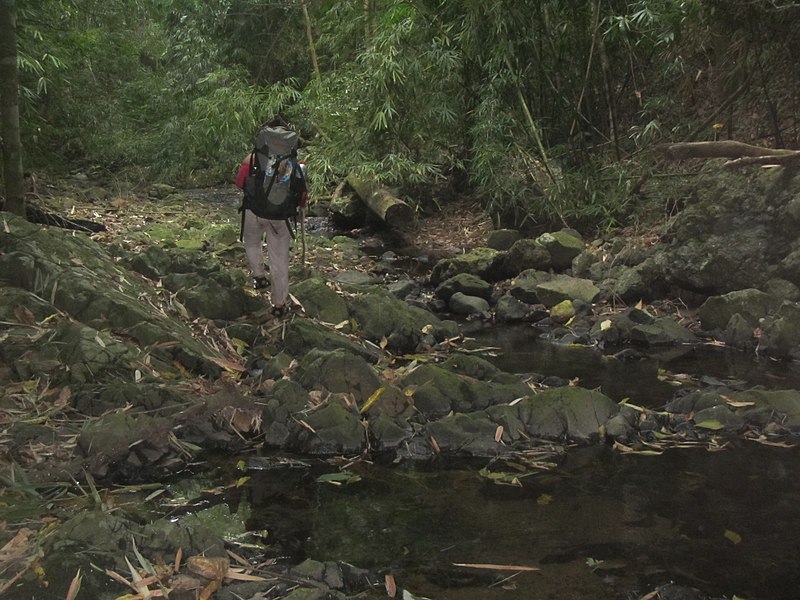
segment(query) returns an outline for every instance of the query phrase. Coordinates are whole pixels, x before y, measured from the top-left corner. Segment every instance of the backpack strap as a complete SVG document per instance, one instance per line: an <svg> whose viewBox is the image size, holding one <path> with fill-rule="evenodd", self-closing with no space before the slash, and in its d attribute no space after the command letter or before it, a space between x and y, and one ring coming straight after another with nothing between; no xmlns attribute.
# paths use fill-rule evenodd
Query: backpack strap
<svg viewBox="0 0 800 600"><path fill-rule="evenodd" d="M265 196L268 197L272 187L277 177L278 173L278 169L281 162L286 159L291 157L291 155L280 155L275 158L273 173L268 186L265 192Z"/></svg>
<svg viewBox="0 0 800 600"><path fill-rule="evenodd" d="M249 208L247 204L247 195L243 193L242 202L238 210L241 214L240 234L239 241L243 243L243 235L246 213L246 209ZM257 149L254 147L250 155L248 176L252 174L254 168L260 168L257 153Z"/></svg>

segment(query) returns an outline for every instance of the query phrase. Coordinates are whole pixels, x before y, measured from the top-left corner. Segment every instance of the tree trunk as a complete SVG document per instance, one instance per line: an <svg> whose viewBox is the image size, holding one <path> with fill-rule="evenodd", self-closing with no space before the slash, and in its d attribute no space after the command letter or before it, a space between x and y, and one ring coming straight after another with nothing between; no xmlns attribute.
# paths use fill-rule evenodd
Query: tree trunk
<svg viewBox="0 0 800 600"><path fill-rule="evenodd" d="M19 122L18 83L16 37L16 11L15 0L0 0L0 133L2 137L2 155L3 179L5 190L5 201L2 208L24 217L25 213L24 183L21 156L21 148Z"/></svg>
<svg viewBox="0 0 800 600"><path fill-rule="evenodd" d="M348 183L368 208L389 226L401 228L410 224L414 214L413 208L405 202L391 194L386 188L372 181L365 181L351 174L347 179Z"/></svg>

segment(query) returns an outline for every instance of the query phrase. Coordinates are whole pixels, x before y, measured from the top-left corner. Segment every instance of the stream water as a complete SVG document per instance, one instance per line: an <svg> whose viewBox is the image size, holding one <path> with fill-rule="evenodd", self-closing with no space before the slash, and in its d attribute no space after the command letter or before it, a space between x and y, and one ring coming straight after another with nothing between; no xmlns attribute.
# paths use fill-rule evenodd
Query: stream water
<svg viewBox="0 0 800 600"><path fill-rule="evenodd" d="M393 575L400 586L434 600L513 598L538 599L636 599L671 581L717 597L776 600L800 598L800 519L800 449L765 446L742 438L713 453L703 449L673 449L656 456L622 454L604 445L569 449L554 469L521 479L521 487L496 485L478 474L489 461L382 464L358 463L349 469L362 478L346 486L320 482L313 470L267 471L256 473L250 483L251 529L278 529L273 536L298 557L341 561ZM658 408L673 396L675 387L657 376L665 371L683 374L702 384L736 383L776 388L795 387L800 379L795 366L713 348L666 352L631 364L605 359L594 349L560 347L538 341L532 328L482 332L475 341L503 349L492 361L508 371L524 373L530 371L578 379L585 387L597 387L614 399L630 398L636 404ZM459 566L465 564L517 565L535 567L538 571L511 571Z"/></svg>

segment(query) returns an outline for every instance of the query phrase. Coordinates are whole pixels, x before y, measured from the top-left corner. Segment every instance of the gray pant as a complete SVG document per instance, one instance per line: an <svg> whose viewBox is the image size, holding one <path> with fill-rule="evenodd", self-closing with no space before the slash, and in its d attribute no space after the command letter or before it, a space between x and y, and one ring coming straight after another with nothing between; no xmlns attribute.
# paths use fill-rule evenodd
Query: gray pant
<svg viewBox="0 0 800 600"><path fill-rule="evenodd" d="M273 306L282 306L287 302L289 288L288 281L290 238L290 233L286 222L260 218L250 211L246 210L243 232L243 242L246 255L253 277L265 277L264 255L262 244L265 233L267 240L267 254L271 278L271 302Z"/></svg>

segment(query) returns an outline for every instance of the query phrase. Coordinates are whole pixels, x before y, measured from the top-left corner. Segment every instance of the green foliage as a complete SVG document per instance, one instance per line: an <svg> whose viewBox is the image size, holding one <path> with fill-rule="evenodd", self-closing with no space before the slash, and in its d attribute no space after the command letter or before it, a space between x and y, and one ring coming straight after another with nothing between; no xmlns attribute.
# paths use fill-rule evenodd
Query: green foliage
<svg viewBox="0 0 800 600"><path fill-rule="evenodd" d="M313 76L303 13L298 2L266 3L261 0L45 0L19 7L19 50L22 128L26 165L102 165L113 171L194 184L228 181L260 124L279 112L301 130L313 193L325 193L350 173L379 179L421 205L441 202L440 192L471 193L484 199L488 211L502 223L544 228L555 223L609 228L636 213L628 182L639 177L631 157L642 156L651 145L666 139L711 139L717 117L732 131L733 100L743 93L741 113L770 116L769 128L776 143L800 139L800 126L780 123L798 112L797 74L779 65L798 65L800 24L794 3L772 0L636 0L629 2L586 0L501 0L496 2L427 0L309 1L311 27L322 77Z"/></svg>

